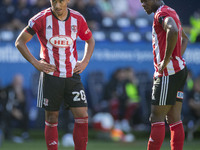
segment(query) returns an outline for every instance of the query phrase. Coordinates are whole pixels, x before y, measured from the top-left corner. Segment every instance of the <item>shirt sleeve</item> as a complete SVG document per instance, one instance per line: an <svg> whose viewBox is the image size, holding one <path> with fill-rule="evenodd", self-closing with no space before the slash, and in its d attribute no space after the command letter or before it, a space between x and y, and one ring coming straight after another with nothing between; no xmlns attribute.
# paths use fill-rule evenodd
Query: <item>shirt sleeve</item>
<svg viewBox="0 0 200 150"><path fill-rule="evenodd" d="M25 31L30 34L33 35L35 34L35 31L29 26L27 26Z"/></svg>
<svg viewBox="0 0 200 150"><path fill-rule="evenodd" d="M82 16L80 20L79 29L79 34L78 34L82 41L83 39L85 41L90 39L92 35L92 33L88 27L87 23L84 17Z"/></svg>
<svg viewBox="0 0 200 150"><path fill-rule="evenodd" d="M164 21L167 17L171 17L170 16L166 11L161 11L157 13L156 18L155 18L157 22L161 24L163 26Z"/></svg>
<svg viewBox="0 0 200 150"><path fill-rule="evenodd" d="M39 12L38 14L31 18L28 23L29 30L33 30L36 34L37 33L40 31L41 27L41 22L42 24L41 18L37 17L41 14Z"/></svg>

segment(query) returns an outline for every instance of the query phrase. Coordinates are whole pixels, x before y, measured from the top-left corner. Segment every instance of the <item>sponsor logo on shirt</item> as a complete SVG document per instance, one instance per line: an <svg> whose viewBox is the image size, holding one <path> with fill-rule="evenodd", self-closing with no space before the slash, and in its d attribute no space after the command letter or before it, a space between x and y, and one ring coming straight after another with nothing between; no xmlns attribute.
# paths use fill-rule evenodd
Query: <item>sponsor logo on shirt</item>
<svg viewBox="0 0 200 150"><path fill-rule="evenodd" d="M54 47L61 48L66 48L73 44L73 41L71 37L64 35L58 35L51 37L49 40L49 41Z"/></svg>

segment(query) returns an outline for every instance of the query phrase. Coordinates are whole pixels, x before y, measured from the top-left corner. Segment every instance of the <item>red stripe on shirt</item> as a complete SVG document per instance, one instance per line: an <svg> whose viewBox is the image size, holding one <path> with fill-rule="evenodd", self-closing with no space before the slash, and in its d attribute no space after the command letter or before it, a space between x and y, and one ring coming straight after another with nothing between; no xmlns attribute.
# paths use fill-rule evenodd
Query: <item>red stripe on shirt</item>
<svg viewBox="0 0 200 150"><path fill-rule="evenodd" d="M40 40L41 47L40 54L41 52L44 58L41 59L43 59L48 63L50 63L50 57L49 59L48 49L46 47L47 43L46 34L46 20L42 22L42 30L43 28L42 32L37 33L39 34L38 37L40 38L39 42Z"/></svg>
<svg viewBox="0 0 200 150"><path fill-rule="evenodd" d="M72 66L70 60L71 52L70 51L70 47L68 47L68 49L67 47L65 51L66 57L65 63L66 65L66 70L67 72L66 77L71 77L72 75ZM65 23L65 29L66 35L71 35L71 16Z"/></svg>
<svg viewBox="0 0 200 150"><path fill-rule="evenodd" d="M180 71L181 67L180 69L179 63L177 59L174 59L173 64L175 71L176 72Z"/></svg>
<svg viewBox="0 0 200 150"><path fill-rule="evenodd" d="M74 57L76 60L77 62L78 56L76 46L76 41L74 41L74 44L73 49L74 49L73 53Z"/></svg>

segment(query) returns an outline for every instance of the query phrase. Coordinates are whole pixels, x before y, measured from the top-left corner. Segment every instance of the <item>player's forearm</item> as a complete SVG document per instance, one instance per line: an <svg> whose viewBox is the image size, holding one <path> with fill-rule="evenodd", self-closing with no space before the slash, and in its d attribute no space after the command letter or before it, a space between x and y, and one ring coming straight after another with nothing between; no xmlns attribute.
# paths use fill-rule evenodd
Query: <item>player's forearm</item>
<svg viewBox="0 0 200 150"><path fill-rule="evenodd" d="M82 61L86 63L90 63L89 62L94 50L95 42L93 38L92 36L91 39L87 41L86 40L85 49L84 55Z"/></svg>
<svg viewBox="0 0 200 150"><path fill-rule="evenodd" d="M167 63L169 62L175 47L177 42L178 36L178 31L176 30L171 29L167 29L166 38L166 50L164 58L164 62Z"/></svg>

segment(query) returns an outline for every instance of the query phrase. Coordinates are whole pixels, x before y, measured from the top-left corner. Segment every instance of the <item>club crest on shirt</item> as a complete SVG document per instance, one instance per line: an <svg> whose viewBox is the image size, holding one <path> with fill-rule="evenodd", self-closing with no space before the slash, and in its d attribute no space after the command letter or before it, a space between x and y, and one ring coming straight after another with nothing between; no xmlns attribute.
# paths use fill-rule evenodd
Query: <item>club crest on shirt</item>
<svg viewBox="0 0 200 150"><path fill-rule="evenodd" d="M73 41L71 37L64 35L58 35L51 37L49 40L50 44L54 46L54 47L61 48L66 48L73 44Z"/></svg>
<svg viewBox="0 0 200 150"><path fill-rule="evenodd" d="M76 25L72 25L71 28L72 31L76 33L77 31L77 26Z"/></svg>

